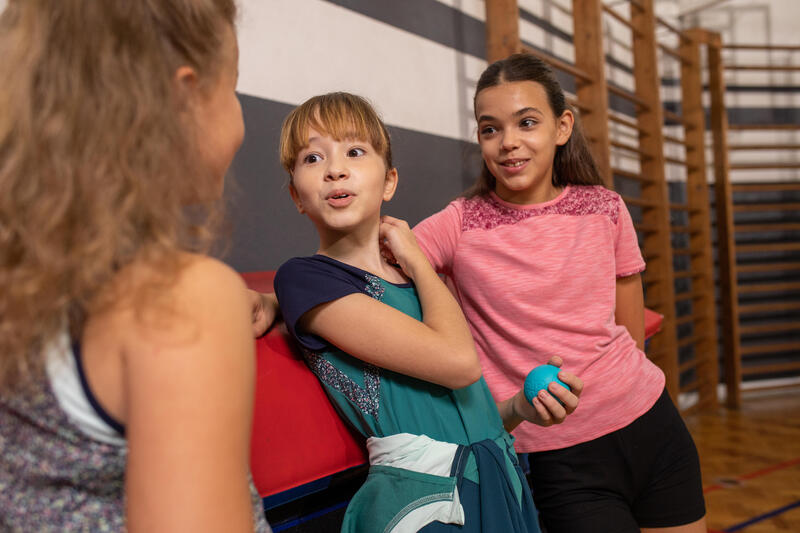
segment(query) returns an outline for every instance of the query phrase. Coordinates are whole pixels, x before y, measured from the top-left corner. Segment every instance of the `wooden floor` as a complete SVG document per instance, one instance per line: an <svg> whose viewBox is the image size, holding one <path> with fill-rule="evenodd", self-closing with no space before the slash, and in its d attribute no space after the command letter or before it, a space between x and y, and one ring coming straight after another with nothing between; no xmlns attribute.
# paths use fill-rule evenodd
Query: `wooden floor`
<svg viewBox="0 0 800 533"><path fill-rule="evenodd" d="M688 415L685 420L696 442L700 456L706 500L709 532L742 532L750 533L783 532L800 532L800 386L789 389L747 393L743 398L743 407L739 412L722 408L713 413Z"/></svg>

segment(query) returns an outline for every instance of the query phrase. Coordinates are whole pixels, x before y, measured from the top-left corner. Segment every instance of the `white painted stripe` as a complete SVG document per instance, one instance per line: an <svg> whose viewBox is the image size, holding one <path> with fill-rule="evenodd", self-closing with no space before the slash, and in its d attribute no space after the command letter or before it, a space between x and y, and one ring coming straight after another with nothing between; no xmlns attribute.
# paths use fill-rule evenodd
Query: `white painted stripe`
<svg viewBox="0 0 800 533"><path fill-rule="evenodd" d="M239 31L240 61L239 91L245 94L295 105L314 95L340 90L353 92L371 99L388 124L456 139L473 140L475 129L471 106L474 83L486 65L485 61L325 1L317 0L243 0L241 4Z"/></svg>

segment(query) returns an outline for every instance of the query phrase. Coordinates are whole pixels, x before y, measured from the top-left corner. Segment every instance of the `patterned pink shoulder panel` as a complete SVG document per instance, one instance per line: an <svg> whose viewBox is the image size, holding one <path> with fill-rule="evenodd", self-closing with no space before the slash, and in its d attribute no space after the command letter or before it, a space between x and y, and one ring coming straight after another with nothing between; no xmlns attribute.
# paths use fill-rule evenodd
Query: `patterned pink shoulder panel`
<svg viewBox="0 0 800 533"><path fill-rule="evenodd" d="M565 195L558 201L540 208L524 209L517 209L500 204L493 197L481 196L463 200L462 232L476 229L489 230L502 225L511 225L534 216L553 215L581 216L588 215L604 215L609 217L613 224L617 223L619 212L619 200L617 194L601 186L571 186Z"/></svg>

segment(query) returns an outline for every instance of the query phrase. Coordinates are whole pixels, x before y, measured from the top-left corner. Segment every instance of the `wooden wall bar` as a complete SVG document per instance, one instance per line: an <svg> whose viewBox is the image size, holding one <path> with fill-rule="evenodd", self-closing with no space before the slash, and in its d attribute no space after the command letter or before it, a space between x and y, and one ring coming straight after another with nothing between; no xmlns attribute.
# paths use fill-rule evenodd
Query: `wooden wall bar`
<svg viewBox="0 0 800 533"><path fill-rule="evenodd" d="M695 383L693 388L698 394L697 408L714 409L717 405L718 361L718 342L711 232L710 203L706 170L705 147L705 113L702 100L703 89L702 80L701 45L704 35L696 30L691 30L682 34L680 49L681 63L681 86L682 114L685 120L684 135L686 149L687 177L686 187L689 210L689 246L691 251L690 272L694 297L692 308L692 320L695 339L694 344Z"/></svg>
<svg viewBox="0 0 800 533"><path fill-rule="evenodd" d="M609 109L604 55L602 17L602 0L575 0L573 6L575 64L581 71L588 74L587 78L576 77L577 99L588 108L588 112L581 113L581 120L587 136L591 141L592 154L608 187L613 188L613 177L610 160Z"/></svg>
<svg viewBox="0 0 800 533"><path fill-rule="evenodd" d="M664 315L661 333L652 339L652 350L648 355L661 367L666 376L667 389L676 403L679 390L679 371L678 367L673 258L670 226L669 199L665 175L664 136L663 130L664 116L660 95L661 86L657 62L656 23L652 0L641 0L631 6L631 21L636 31L632 31L636 95L643 105L639 105L636 118L639 129L639 148L645 155L640 162L641 174L649 179L641 183L642 198L646 203L642 217L643 223L651 229L644 232L644 247L647 263L647 282L646 305Z"/></svg>

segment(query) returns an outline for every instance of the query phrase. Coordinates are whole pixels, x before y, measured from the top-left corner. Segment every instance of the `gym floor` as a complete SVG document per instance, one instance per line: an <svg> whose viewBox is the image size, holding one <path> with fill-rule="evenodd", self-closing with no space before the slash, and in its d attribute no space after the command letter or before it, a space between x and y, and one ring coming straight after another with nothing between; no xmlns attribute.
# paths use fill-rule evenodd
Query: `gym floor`
<svg viewBox="0 0 800 533"><path fill-rule="evenodd" d="M747 533L800 532L800 387L744 393L742 410L735 411L720 407L716 412L689 415L685 419L697 445L700 456L707 507L707 522L710 533L729 533L742 531Z"/></svg>

